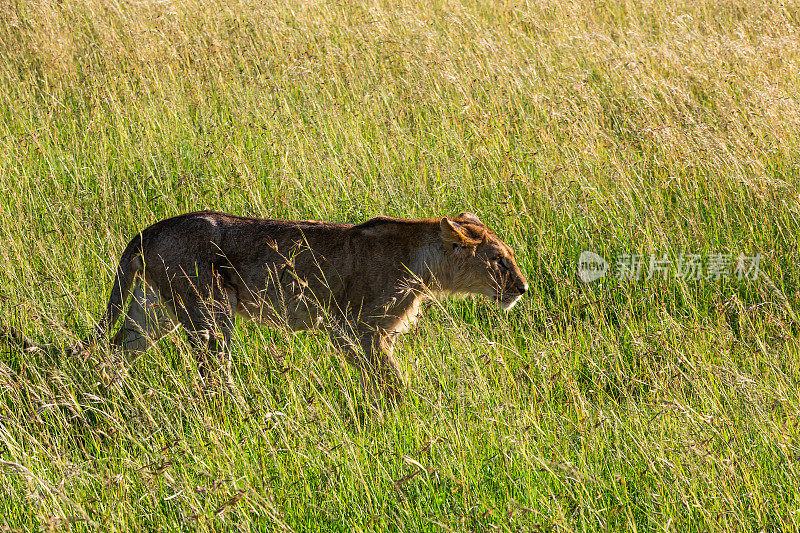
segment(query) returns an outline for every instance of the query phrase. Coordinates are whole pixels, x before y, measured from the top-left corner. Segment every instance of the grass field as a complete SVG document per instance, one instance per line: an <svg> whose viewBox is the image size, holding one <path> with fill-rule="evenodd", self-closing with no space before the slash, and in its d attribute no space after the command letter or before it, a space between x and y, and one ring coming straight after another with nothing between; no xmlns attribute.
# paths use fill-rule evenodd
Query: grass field
<svg viewBox="0 0 800 533"><path fill-rule="evenodd" d="M366 411L356 376L321 333L296 334L238 323L234 345L235 376L251 411L244 414L227 397L200 393L194 360L179 332L164 340L111 386L117 367L108 351L98 347L84 361L5 348L0 359L0 527L14 531L73 530L516 531L795 531L800 529L800 252L800 3L766 0L525 1L337 2L10 0L0 4L0 322L57 347L87 336L104 307L117 259L129 237L161 217L208 208L255 216L358 222L379 214L416 218L473 210L515 249L532 288L509 315L480 298L434 304L398 348L409 389L406 404L382 417ZM586 249L612 260L628 255L762 256L758 279L606 278L586 285L577 278L577 258Z"/></svg>

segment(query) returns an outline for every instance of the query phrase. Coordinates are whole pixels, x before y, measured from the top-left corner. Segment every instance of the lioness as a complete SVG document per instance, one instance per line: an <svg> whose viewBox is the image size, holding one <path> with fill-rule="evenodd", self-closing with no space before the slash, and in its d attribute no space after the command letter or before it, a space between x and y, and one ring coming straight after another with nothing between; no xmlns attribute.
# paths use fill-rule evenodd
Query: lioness
<svg viewBox="0 0 800 533"><path fill-rule="evenodd" d="M132 293L130 307L111 343L127 351L142 351L177 325L183 326L193 347L200 353L215 355L227 384L232 384L229 343L235 315L296 330L315 328L326 329L336 347L344 352L348 362L360 370L362 382L373 395L380 387L393 399L400 396L402 381L392 352L395 339L416 321L423 300L441 294L482 294L495 300L504 311L510 309L529 288L510 248L473 214L464 212L453 218L411 220L378 216L359 225L313 221L291 221L248 218L210 211L182 214L153 224L131 240L121 256L107 309L99 322L94 338L103 338L122 315L125 302ZM201 359L201 373L208 375L207 360Z"/></svg>

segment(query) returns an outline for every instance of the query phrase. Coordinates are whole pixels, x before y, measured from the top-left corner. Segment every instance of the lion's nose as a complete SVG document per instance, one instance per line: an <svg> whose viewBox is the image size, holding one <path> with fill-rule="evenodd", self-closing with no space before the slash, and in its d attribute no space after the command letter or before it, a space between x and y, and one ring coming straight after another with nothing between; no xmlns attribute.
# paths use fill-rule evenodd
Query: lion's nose
<svg viewBox="0 0 800 533"><path fill-rule="evenodd" d="M517 287L520 294L524 294L528 289L528 285L526 284L522 285L520 285Z"/></svg>

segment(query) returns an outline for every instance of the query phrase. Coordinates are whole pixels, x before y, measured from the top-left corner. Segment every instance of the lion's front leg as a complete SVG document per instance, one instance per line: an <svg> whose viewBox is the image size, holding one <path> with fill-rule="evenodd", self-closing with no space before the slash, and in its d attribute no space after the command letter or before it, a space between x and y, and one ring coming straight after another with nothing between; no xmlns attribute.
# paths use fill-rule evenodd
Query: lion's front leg
<svg viewBox="0 0 800 533"><path fill-rule="evenodd" d="M347 362L359 371L361 383L367 395L375 400L379 400L383 396L394 404L401 402L404 386L399 366L393 356L396 334L365 326L359 330L349 326L349 322L343 321L334 321L329 318L327 329L331 339L337 349L343 353Z"/></svg>
<svg viewBox="0 0 800 533"><path fill-rule="evenodd" d="M402 376L399 366L393 355L395 340L395 335L379 332L370 332L362 335L361 340L363 355L356 365L360 372L362 384L375 400L382 394L393 405L402 402L404 387Z"/></svg>

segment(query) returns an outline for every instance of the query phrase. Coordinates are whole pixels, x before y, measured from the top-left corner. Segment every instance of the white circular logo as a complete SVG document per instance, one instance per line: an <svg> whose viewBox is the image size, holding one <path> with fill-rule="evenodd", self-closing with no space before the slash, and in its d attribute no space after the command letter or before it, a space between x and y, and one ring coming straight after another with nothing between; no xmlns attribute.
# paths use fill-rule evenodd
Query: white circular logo
<svg viewBox="0 0 800 533"><path fill-rule="evenodd" d="M589 283L605 276L608 270L608 265L606 261L602 256L590 251L584 251L579 255L578 266L578 276L584 283Z"/></svg>

